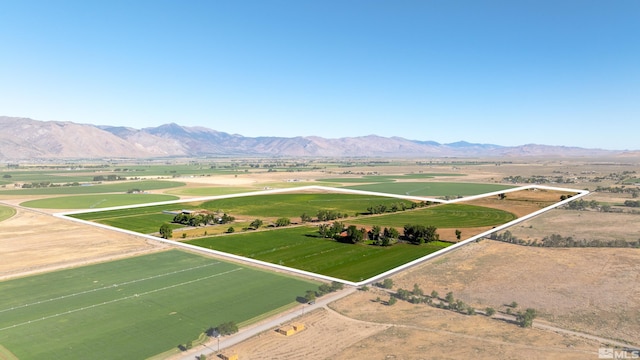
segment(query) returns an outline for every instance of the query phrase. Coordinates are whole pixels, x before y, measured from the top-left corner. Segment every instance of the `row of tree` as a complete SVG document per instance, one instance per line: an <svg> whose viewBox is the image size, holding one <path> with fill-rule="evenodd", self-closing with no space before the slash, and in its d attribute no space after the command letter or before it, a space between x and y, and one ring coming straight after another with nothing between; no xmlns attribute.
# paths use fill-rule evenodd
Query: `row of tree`
<svg viewBox="0 0 640 360"><path fill-rule="evenodd" d="M372 240L371 244L382 246L389 246L396 242L400 239L400 233L394 228L385 228L383 229L379 226L374 226L368 231L364 228L358 228L354 225L350 225L346 227L344 223L336 221L332 224L319 224L318 231L321 237L326 238L332 238L338 241L352 244L361 243L367 240ZM404 226L404 232L403 239L414 244L420 244L439 240L439 235L435 226L428 226L412 224L408 224Z"/></svg>
<svg viewBox="0 0 640 360"><path fill-rule="evenodd" d="M637 201L631 200L627 200L624 202L624 206L631 207L640 207L640 200L635 200Z"/></svg>
<svg viewBox="0 0 640 360"><path fill-rule="evenodd" d="M432 204L432 202L428 201L417 202L411 202L409 206L404 202L394 203L389 205L383 204L374 205L367 208L367 214L380 214L388 212L392 212L403 211L410 209L420 208L428 206Z"/></svg>
<svg viewBox="0 0 640 360"><path fill-rule="evenodd" d="M320 285L317 290L307 290L304 299L307 303L312 302L316 300L316 298L321 297L329 293L344 289L343 288L343 284L339 282L334 281L329 284L324 283Z"/></svg>
<svg viewBox="0 0 640 360"><path fill-rule="evenodd" d="M476 315L476 310L473 306L466 304L462 299L455 299L453 292L448 292L442 300L437 291L433 290L430 295L425 295L423 291L418 284L414 284L413 290L408 290L400 288L393 294L391 295L387 305L393 305L399 300L406 301L415 304L423 303L440 308L446 309L469 315ZM523 312L511 313L518 305L515 301L508 306L506 313L511 315L515 315L517 324L522 327L531 327L534 319L537 315L536 309L528 308ZM488 306L484 311L485 315L490 317L494 315L496 310ZM393 281L386 278L387 284L377 284L377 285L388 289L392 287ZM368 290L368 288L364 288L361 290Z"/></svg>
<svg viewBox="0 0 640 360"><path fill-rule="evenodd" d="M528 240L526 241L517 237L508 230L501 233L494 233L490 235L490 239L526 246L549 247L603 247L626 248L640 248L640 239L637 241L629 241L620 239L612 240L602 240L594 239L590 240L584 239L575 239L571 236L564 237L564 236L558 234L554 234L546 236L539 242L536 240Z"/></svg>
<svg viewBox="0 0 640 360"><path fill-rule="evenodd" d="M194 227L198 226L216 224L224 224L232 222L235 220L235 217L231 216L226 213L220 216L212 214L199 213L195 214L187 213L181 213L174 216L172 222Z"/></svg>
<svg viewBox="0 0 640 360"><path fill-rule="evenodd" d="M627 193L631 194L633 198L637 198L640 197L640 189L636 187L619 186L607 187L603 187L599 186L594 190L597 192L623 193Z"/></svg>
<svg viewBox="0 0 640 360"><path fill-rule="evenodd" d="M117 175L111 174L106 176L102 175L94 176L93 179L94 182L111 181L127 180L125 178Z"/></svg>

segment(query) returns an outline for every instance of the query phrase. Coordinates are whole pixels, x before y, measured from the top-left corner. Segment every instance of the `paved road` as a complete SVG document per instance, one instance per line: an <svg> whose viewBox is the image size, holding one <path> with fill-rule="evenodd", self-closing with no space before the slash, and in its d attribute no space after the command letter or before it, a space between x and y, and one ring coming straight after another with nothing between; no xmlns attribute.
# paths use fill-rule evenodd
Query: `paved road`
<svg viewBox="0 0 640 360"><path fill-rule="evenodd" d="M345 289L325 295L317 299L314 305L302 304L293 309L258 323L242 329L234 335L219 338L219 349L222 350L244 341L265 331L276 328L285 323L289 322L303 314L325 306L329 303L349 295L358 290L354 287L345 287ZM193 360L201 354L209 355L218 352L218 340L214 339L205 344L197 346L190 350L182 353L175 359L188 360Z"/></svg>

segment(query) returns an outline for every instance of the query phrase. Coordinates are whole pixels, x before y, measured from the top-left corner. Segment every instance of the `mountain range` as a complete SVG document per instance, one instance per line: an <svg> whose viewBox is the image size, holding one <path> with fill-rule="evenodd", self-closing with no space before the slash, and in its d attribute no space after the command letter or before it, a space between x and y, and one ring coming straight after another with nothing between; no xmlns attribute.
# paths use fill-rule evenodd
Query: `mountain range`
<svg viewBox="0 0 640 360"><path fill-rule="evenodd" d="M315 136L297 137L250 137L222 132L203 127L187 127L172 123L150 128L136 129L128 127L100 126L62 121L40 121L27 118L0 116L0 161L32 160L37 159L99 159L227 156L294 157L497 157L587 157L639 155L639 152L627 152L573 147L530 144L518 146L506 146L460 142L444 144L433 141L419 141L396 137L383 137L375 135L329 139Z"/></svg>

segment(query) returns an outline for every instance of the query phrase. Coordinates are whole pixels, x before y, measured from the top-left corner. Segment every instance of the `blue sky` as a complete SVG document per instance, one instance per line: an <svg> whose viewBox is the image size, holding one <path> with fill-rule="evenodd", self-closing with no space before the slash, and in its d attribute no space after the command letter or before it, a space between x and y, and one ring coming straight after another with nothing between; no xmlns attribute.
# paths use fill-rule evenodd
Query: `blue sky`
<svg viewBox="0 0 640 360"><path fill-rule="evenodd" d="M541 144L611 149L640 149L640 1L544 1L401 1L356 0L166 1L61 1L0 0L0 115L144 128L172 122L187 126L201 126L246 136L318 136L333 138L374 134L445 143L461 140L504 145Z"/></svg>

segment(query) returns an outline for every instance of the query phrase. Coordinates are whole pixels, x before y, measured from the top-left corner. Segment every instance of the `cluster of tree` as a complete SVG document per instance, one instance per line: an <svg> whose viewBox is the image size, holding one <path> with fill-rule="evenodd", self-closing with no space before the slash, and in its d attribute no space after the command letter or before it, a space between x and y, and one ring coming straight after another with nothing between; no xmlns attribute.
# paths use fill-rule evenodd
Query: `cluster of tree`
<svg viewBox="0 0 640 360"><path fill-rule="evenodd" d="M249 227L255 230L256 230L262 226L263 225L263 221L260 219L255 219L250 223Z"/></svg>
<svg viewBox="0 0 640 360"><path fill-rule="evenodd" d="M342 290L344 286L341 282L334 281L329 284L324 283L319 286L317 290L307 290L304 298L307 303L315 301L316 297L321 297L329 293L337 291Z"/></svg>
<svg viewBox="0 0 640 360"><path fill-rule="evenodd" d="M596 210L602 212L623 212L619 209L614 209L608 204L600 203L594 200L588 201L583 199L579 199L568 203L565 206L565 208L571 210L580 210L580 211L589 209Z"/></svg>
<svg viewBox="0 0 640 360"><path fill-rule="evenodd" d="M128 194L137 193L142 193L143 191L142 189L136 188L131 188L133 189L128 189L126 193Z"/></svg>
<svg viewBox="0 0 640 360"><path fill-rule="evenodd" d="M205 332L206 335L210 337L214 337L230 335L238 332L238 328L234 321L230 321L228 322L222 323L215 327L209 327ZM193 341L191 340L183 344L178 345L178 347L181 351L185 351L193 348ZM196 356L197 359L203 360L207 358L204 354L199 355L201 356Z"/></svg>
<svg viewBox="0 0 640 360"><path fill-rule="evenodd" d="M367 233L368 237L372 242L373 245L384 246L390 246L394 243L399 239L399 232L394 228L387 228L381 229L381 226L376 225Z"/></svg>
<svg viewBox="0 0 640 360"><path fill-rule="evenodd" d="M400 288L395 293L391 295L388 305L394 305L397 299L406 301L415 304L423 303L440 308L455 311L463 314L472 315L476 315L476 310L473 306L466 304L463 300L454 298L453 292L448 292L443 299L439 298L438 292L433 290L430 295L425 295L423 291L418 284L414 284L413 290L407 290ZM531 327L534 320L538 313L532 308L528 308L523 312L519 312L515 315L517 324L522 327ZM490 317L494 315L496 310L488 306L484 311L486 316ZM514 300L510 305L506 312L508 314L512 314L511 310L516 308L518 305Z"/></svg>
<svg viewBox="0 0 640 360"><path fill-rule="evenodd" d="M631 194L633 198L637 198L640 197L640 189L636 187L628 187L624 186L616 187L618 186L610 187L603 187L599 186L594 190L597 192L623 193L627 193Z"/></svg>
<svg viewBox="0 0 640 360"><path fill-rule="evenodd" d="M41 181L43 182L38 182L26 183L22 184L21 188L44 188L53 186L53 184L51 182L47 181Z"/></svg>
<svg viewBox="0 0 640 360"><path fill-rule="evenodd" d="M333 224L320 224L318 227L318 232L322 238L332 238L341 242L355 244L364 242L366 240L372 240L372 245L385 246L389 246L401 239L399 233L395 228L385 228L383 229L379 226L374 226L368 231L363 228L358 228L354 225L345 226L342 222L335 221ZM439 235L435 226L428 226L411 224L407 224L404 228L403 240L407 241L414 244L420 244L439 240ZM456 232L457 236L461 236L461 232Z"/></svg>
<svg viewBox="0 0 640 360"><path fill-rule="evenodd" d="M375 285L381 288L387 289L391 289L393 287L394 283L392 279L391 278L387 278L380 282L376 283Z"/></svg>
<svg viewBox="0 0 640 360"><path fill-rule="evenodd" d="M587 201L583 199L580 199L569 202L565 207L566 209L575 210L585 210L590 208L591 209L598 209L599 205L599 204L596 200Z"/></svg>
<svg viewBox="0 0 640 360"><path fill-rule="evenodd" d="M276 227L281 227L288 226L291 224L291 220L289 218L284 217L277 219L274 223Z"/></svg>
<svg viewBox="0 0 640 360"><path fill-rule="evenodd" d="M598 240L574 239L572 236L564 237L558 234L553 234L545 237L539 242L536 240L526 240L520 239L507 230L507 231L497 234L495 233L490 235L490 239L526 246L549 247L603 247L626 248L640 248L640 239L637 241L628 241L619 239L615 240Z"/></svg>
<svg viewBox="0 0 640 360"><path fill-rule="evenodd" d="M80 186L80 183L76 182L66 183L61 184L57 183L43 182L33 182L29 184L23 184L22 183L21 188L34 188L55 187L63 187L76 186Z"/></svg>
<svg viewBox="0 0 640 360"><path fill-rule="evenodd" d="M207 335L210 336L224 336L233 334L238 332L238 327L236 323L232 321L228 321L230 322L225 322L220 324L215 327L210 327L207 331Z"/></svg>
<svg viewBox="0 0 640 360"><path fill-rule="evenodd" d="M358 229L355 225L351 225L345 228L344 223L336 221L332 225L324 224L319 224L318 231L321 237L326 238L332 238L340 242L349 243L355 244L363 242L366 238L367 231L363 228ZM346 233L343 237L342 233L346 231Z"/></svg>
<svg viewBox="0 0 640 360"><path fill-rule="evenodd" d="M439 240L439 234L436 233L437 229L435 226L428 226L413 224L408 224L404 226L404 239L414 244L420 244Z"/></svg>
<svg viewBox="0 0 640 360"><path fill-rule="evenodd" d="M374 205L367 208L367 214L382 214L387 212L391 212L404 211L408 209L412 209L425 207L430 205L433 203L429 201L424 201L417 203L413 202L408 206L405 202L394 203L389 205L383 204Z"/></svg>
<svg viewBox="0 0 640 360"><path fill-rule="evenodd" d="M318 221L330 221L335 220L341 218L345 217L344 218L348 217L348 214L343 214L333 210L328 210L324 209L322 210L318 210L317 214L316 215ZM307 214L302 214L305 215Z"/></svg>
<svg viewBox="0 0 640 360"><path fill-rule="evenodd" d="M502 179L503 182L514 183L540 184L547 183L576 183L576 177L565 178L561 175L549 176L537 175L533 175L528 177L518 176L507 176Z"/></svg>
<svg viewBox="0 0 640 360"><path fill-rule="evenodd" d="M640 207L640 200L635 201L633 200L626 200L624 203L625 206L630 207Z"/></svg>
<svg viewBox="0 0 640 360"><path fill-rule="evenodd" d="M111 175L104 176L102 175L94 176L93 179L94 182L111 181L126 180L126 178L113 174L109 174Z"/></svg>
<svg viewBox="0 0 640 360"><path fill-rule="evenodd" d="M516 315L516 321L520 327L532 327L533 321L537 315L537 314L536 310L531 308L527 308L524 313L520 312Z"/></svg>
<svg viewBox="0 0 640 360"><path fill-rule="evenodd" d="M193 214L181 213L174 216L172 222L190 226L197 226L213 224L224 224L233 222L236 218L225 213L221 216L217 216L213 214L202 214L204 213Z"/></svg>
<svg viewBox="0 0 640 360"><path fill-rule="evenodd" d="M326 238L332 238L337 239L344 230L344 223L336 221L332 225L326 224L320 224L318 227L318 231L321 237Z"/></svg>

